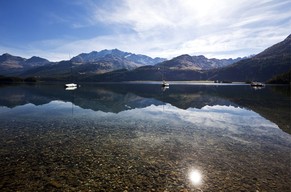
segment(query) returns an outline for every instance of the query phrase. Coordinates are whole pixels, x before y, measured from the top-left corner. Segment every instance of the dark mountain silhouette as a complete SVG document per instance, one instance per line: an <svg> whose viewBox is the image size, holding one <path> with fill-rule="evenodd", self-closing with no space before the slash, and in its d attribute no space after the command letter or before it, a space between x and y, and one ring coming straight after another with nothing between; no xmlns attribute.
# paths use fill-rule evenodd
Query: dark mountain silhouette
<svg viewBox="0 0 291 192"><path fill-rule="evenodd" d="M290 70L291 68L291 34L285 40L270 47L258 54L251 58L245 59L227 67L215 70L210 71L208 77L209 79L214 80L240 81L265 81L269 80L275 76L281 74Z"/></svg>
<svg viewBox="0 0 291 192"><path fill-rule="evenodd" d="M40 57L34 56L29 59L25 60L24 66L25 65L31 67L36 67L43 66L47 64L49 64L49 62L51 62L46 59Z"/></svg>
<svg viewBox="0 0 291 192"><path fill-rule="evenodd" d="M0 56L0 65L1 71L4 70L11 70L16 69L23 68L23 64L25 61L25 59L20 57L11 55L7 53L6 53Z"/></svg>
<svg viewBox="0 0 291 192"><path fill-rule="evenodd" d="M3 75L16 75L22 72L30 69L36 67L38 67L46 65L50 63L48 60L38 57L31 57L30 59L26 59L18 56L14 56L7 53L6 53L0 56L0 74Z"/></svg>

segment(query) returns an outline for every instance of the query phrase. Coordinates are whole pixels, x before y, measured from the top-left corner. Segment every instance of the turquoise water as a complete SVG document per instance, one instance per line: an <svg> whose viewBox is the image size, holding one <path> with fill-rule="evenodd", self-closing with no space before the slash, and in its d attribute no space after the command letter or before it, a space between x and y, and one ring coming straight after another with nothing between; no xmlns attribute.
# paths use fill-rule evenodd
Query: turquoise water
<svg viewBox="0 0 291 192"><path fill-rule="evenodd" d="M5 86L0 87L0 130L1 162L0 191L170 191L290 191L291 142L290 127L290 88L282 86L268 86L264 89L256 90L247 85L227 85L223 86L192 84L171 85L169 89L163 90L156 84L85 84L73 91L65 91L62 85L37 85Z"/></svg>

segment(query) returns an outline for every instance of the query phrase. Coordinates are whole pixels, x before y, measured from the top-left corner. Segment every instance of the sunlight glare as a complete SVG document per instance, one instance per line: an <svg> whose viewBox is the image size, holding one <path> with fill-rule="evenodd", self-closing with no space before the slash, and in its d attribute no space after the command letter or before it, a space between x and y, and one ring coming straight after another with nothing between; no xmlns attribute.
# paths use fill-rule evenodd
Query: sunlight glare
<svg viewBox="0 0 291 192"><path fill-rule="evenodd" d="M194 185L198 185L202 183L202 176L200 172L201 171L196 170L192 170L191 172L190 170L189 177L189 178L192 184Z"/></svg>

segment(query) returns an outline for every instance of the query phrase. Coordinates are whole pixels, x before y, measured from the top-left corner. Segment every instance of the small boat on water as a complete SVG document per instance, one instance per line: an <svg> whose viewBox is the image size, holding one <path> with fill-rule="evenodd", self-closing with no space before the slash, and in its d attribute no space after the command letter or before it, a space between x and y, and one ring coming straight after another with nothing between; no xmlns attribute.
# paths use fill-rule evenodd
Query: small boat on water
<svg viewBox="0 0 291 192"><path fill-rule="evenodd" d="M168 88L169 88L169 83L167 83L164 79L165 68L163 64L162 75L162 87L165 88L164 90ZM158 69L160 69L159 67Z"/></svg>
<svg viewBox="0 0 291 192"><path fill-rule="evenodd" d="M253 87L264 87L265 85L263 83L259 82L251 82L250 86L251 85Z"/></svg>
<svg viewBox="0 0 291 192"><path fill-rule="evenodd" d="M69 84L65 84L65 90L73 90L77 89L78 85L74 83L67 83Z"/></svg>
<svg viewBox="0 0 291 192"><path fill-rule="evenodd" d="M162 87L169 87L169 83L167 83L167 82L163 80Z"/></svg>
<svg viewBox="0 0 291 192"><path fill-rule="evenodd" d="M77 89L78 85L75 83L68 83L66 84L65 85L65 90L73 90ZM70 65L71 63L71 80L72 82L73 72L73 64L71 61ZM69 58L71 58L70 55Z"/></svg>
<svg viewBox="0 0 291 192"><path fill-rule="evenodd" d="M73 83L69 83L64 85L66 86L64 87L77 87L77 84Z"/></svg>

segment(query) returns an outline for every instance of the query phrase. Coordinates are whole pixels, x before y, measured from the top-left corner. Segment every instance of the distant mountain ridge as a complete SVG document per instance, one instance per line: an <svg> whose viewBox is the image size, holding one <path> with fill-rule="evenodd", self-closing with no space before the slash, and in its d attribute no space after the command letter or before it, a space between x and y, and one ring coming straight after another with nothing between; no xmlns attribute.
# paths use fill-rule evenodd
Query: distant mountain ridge
<svg viewBox="0 0 291 192"><path fill-rule="evenodd" d="M230 65L243 59L244 58L228 59L217 59L213 58L209 59L202 55L196 56L191 56L187 54L183 55L181 55L172 59L159 64L157 65L165 67L169 69L180 70L206 70L223 67Z"/></svg>
<svg viewBox="0 0 291 192"><path fill-rule="evenodd" d="M13 56L7 53L0 56L0 75L17 76L36 76L43 77L48 76L53 77L54 75L61 78L62 74L67 77L69 69L73 66L75 72L89 75L100 74L121 69L132 70L142 66L149 65L153 65L160 62L167 60L163 58L152 58L148 56L139 54L135 54L121 51L117 49L111 50L93 51L90 53L83 53L73 57L70 61L50 62L45 59L38 57L34 56L29 59L21 58L23 57Z"/></svg>
<svg viewBox="0 0 291 192"><path fill-rule="evenodd" d="M0 56L0 64L1 70L5 70L21 68L25 67L23 65L25 61L25 59L17 56L13 56L7 53L6 53Z"/></svg>
<svg viewBox="0 0 291 192"><path fill-rule="evenodd" d="M42 66L49 63L49 62L51 62L46 59L39 57L34 56L28 59L23 58L18 56L14 56L7 53L6 53L0 56L0 66L5 67L8 69L15 68L21 68L38 66Z"/></svg>
<svg viewBox="0 0 291 192"><path fill-rule="evenodd" d="M101 51L93 51L89 53L82 53L74 57L68 61L52 62L42 58L34 56L29 59L24 58L7 54L0 55L0 75L6 75L26 77L31 76L59 78L68 76L72 67L75 75L81 74L87 76L106 73L122 69L131 70L148 65L151 66L157 65L158 68L160 65L166 66L170 69L189 70L205 70L224 66L232 63L239 59L234 60L232 59L225 59L221 60L217 59L209 59L201 55L197 56L182 55L168 61L166 59L157 57L153 58L145 55L126 52L121 51L117 49L107 50L106 49Z"/></svg>
<svg viewBox="0 0 291 192"><path fill-rule="evenodd" d="M148 56L139 54L135 54L121 51L117 49L108 50L106 49L101 51L93 51L89 53L82 53L74 57L70 60L75 66L75 70L81 72L82 74L86 73L87 75L92 74L100 74L113 71L122 69L131 70L147 65L153 65L160 62L167 60L163 58L152 58Z"/></svg>
<svg viewBox="0 0 291 192"><path fill-rule="evenodd" d="M165 58L158 58L160 57L152 58L150 57L145 55L137 54L126 52L121 51L117 49L108 50L106 49L99 52L97 51L93 51L89 53L83 53L76 56L71 59L71 61L78 63L88 63L97 62L107 57L113 57L130 61L131 62L142 65L154 65L158 63L162 62L166 60Z"/></svg>
<svg viewBox="0 0 291 192"><path fill-rule="evenodd" d="M14 56L7 53L6 53L0 56L0 74L4 75L13 74L11 75L16 74L23 71L28 70L32 68L43 66L51 63L46 59L34 56L28 59L23 58L18 56Z"/></svg>

